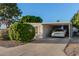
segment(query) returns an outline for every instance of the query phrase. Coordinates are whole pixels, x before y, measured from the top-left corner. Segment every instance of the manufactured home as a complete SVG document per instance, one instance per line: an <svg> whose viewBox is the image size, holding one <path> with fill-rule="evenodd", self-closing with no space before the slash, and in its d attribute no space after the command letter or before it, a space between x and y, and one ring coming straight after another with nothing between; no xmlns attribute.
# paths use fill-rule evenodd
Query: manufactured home
<svg viewBox="0 0 79 59"><path fill-rule="evenodd" d="M72 37L72 24L70 22L54 22L54 23L29 23L35 27L35 38L48 38L51 37L52 38L51 34L52 34L52 32L54 32L54 30L55 28L58 28L63 26L64 30L66 30L65 37L69 37L69 40ZM60 31L55 32L56 34L61 35L61 37L64 32ZM59 32L59 33L58 33Z"/></svg>

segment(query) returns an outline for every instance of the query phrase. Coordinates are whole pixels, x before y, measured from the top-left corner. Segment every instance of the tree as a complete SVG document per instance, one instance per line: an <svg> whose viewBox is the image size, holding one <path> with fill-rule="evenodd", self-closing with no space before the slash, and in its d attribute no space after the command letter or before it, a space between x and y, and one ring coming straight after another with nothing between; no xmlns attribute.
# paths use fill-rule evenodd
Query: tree
<svg viewBox="0 0 79 59"><path fill-rule="evenodd" d="M38 23L41 23L43 21L40 17L36 16L32 16L28 15L27 16L23 16L21 20L21 22L27 22L36 23L34 22Z"/></svg>
<svg viewBox="0 0 79 59"><path fill-rule="evenodd" d="M16 3L0 3L0 19L3 20L9 20L14 21L18 19L21 15L22 12L21 11L18 7Z"/></svg>
<svg viewBox="0 0 79 59"><path fill-rule="evenodd" d="M76 13L75 13L71 20L73 26L77 27L79 30L79 11Z"/></svg>
<svg viewBox="0 0 79 59"><path fill-rule="evenodd" d="M60 20L55 21L58 22L60 22Z"/></svg>

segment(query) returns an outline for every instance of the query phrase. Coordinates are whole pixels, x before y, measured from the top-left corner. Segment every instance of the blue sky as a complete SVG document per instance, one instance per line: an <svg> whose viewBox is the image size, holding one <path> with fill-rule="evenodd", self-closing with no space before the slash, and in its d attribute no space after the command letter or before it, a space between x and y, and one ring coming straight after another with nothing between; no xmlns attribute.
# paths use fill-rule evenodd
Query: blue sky
<svg viewBox="0 0 79 59"><path fill-rule="evenodd" d="M79 9L79 3L70 3L72 4L68 3L62 3L64 4L60 3L19 3L18 6L21 10L23 13L22 14L23 16L28 15L40 16L43 20L43 22L56 22L58 20L62 21L69 22L72 17L73 17L74 13L76 13Z"/></svg>

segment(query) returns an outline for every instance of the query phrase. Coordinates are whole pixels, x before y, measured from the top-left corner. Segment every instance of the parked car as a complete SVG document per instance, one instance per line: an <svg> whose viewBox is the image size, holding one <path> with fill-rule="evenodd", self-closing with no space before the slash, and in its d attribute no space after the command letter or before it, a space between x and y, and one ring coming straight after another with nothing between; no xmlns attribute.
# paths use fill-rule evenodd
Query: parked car
<svg viewBox="0 0 79 59"><path fill-rule="evenodd" d="M52 37L65 37L66 35L66 30L58 29L54 30L56 31L52 31L51 36Z"/></svg>

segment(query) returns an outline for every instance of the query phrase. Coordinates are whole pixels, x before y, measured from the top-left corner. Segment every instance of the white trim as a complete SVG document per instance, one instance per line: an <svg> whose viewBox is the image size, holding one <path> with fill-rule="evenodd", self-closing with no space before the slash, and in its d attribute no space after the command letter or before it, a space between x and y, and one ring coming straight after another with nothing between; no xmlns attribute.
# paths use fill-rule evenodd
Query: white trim
<svg viewBox="0 0 79 59"><path fill-rule="evenodd" d="M65 25L72 24L69 22L53 22L51 23L42 23L43 25L46 24L55 24L60 25L58 24Z"/></svg>

